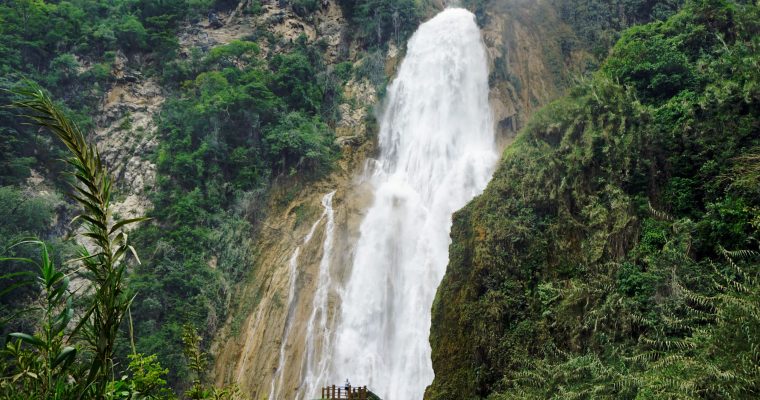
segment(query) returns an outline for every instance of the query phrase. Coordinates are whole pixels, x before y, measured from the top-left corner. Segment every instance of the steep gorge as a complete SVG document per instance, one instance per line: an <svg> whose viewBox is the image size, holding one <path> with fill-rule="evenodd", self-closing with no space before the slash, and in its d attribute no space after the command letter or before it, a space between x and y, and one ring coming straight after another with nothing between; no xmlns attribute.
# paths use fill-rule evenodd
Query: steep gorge
<svg viewBox="0 0 760 400"><path fill-rule="evenodd" d="M317 287L320 264L325 262L322 252L326 225L320 218L323 209L319 202L327 193L335 191L332 204L335 214L334 249L330 263L334 285L341 287L349 275L361 223L372 200L367 179L362 172L367 168L365 160L377 153L372 131L368 132L362 118L352 117L338 128L338 136L351 138L344 147L339 170L317 184L282 191L274 196L270 208L275 211L267 216L257 248L258 257L252 273L237 295L240 306L233 311L215 347L216 359L214 373L217 384L236 383L256 398L269 396L273 392L284 398L307 395L301 385L310 373L303 368L308 353L306 332L313 313L312 303ZM487 5L482 34L487 54L490 87L489 96L499 147L506 146L535 110L564 91L574 75L582 73L593 56L581 45L564 53L559 45L560 37L573 37L573 30L560 19L555 7L548 3L516 1ZM345 89L349 98L360 94L364 106L375 106L377 100L367 82L350 82ZM328 310L319 316L333 322L340 307L339 296L334 287L327 295ZM290 262L297 246L301 246L298 257L298 272L294 283L291 279ZM386 55L387 71L395 71L398 60L392 47ZM308 244L302 245L304 238L313 225L317 229ZM288 293L295 282L295 295ZM281 200L293 195L293 199L286 202ZM350 144L363 143L358 149ZM308 390L315 390L313 380ZM318 383L325 383L323 374Z"/></svg>
<svg viewBox="0 0 760 400"><path fill-rule="evenodd" d="M71 53L51 62L43 57L41 74L48 68L56 74L46 83L65 93L65 78L73 88L82 85L92 92L82 99L64 95L81 113L97 107L93 137L115 175L119 194L113 199L115 217L155 216L135 230L138 246L144 250L146 263L130 270L130 288L141 295L134 301L136 347L147 354L156 353L170 370L169 383L180 392L187 387L189 370L181 355L181 326L191 324L211 343L215 358L214 379L219 385L233 383L257 397L302 397L347 373L390 397L419 397L431 378L427 343L428 307L445 263L449 215L485 185L493 155L492 128L496 133L496 148L506 147L536 109L562 93L572 79L597 65L589 47L562 15L561 2L467 1L463 4L475 12L482 31L474 27L471 14L466 14L466 31L449 41L468 40L464 57L456 48L406 49L401 42L395 5L403 4L406 21L417 21L417 10L424 10L432 26L443 7L439 2L365 2L359 11L346 2L243 1L235 10L219 1L205 19L209 4L194 5L179 0L175 9L155 10L148 4L112 5L97 23L105 27L122 17L133 35L88 52L73 35L66 47ZM383 222L401 209L428 228L420 230L397 219L397 231L384 231ZM366 264L382 276L386 268L377 261L396 257L399 268L383 279L356 272ZM434 81L413 66L427 64L441 75ZM55 4L39 3L39 16L57 12ZM152 12L166 13L170 25L155 24ZM440 28L422 43L446 38L447 29ZM423 231L432 245L413 245ZM375 241L388 242L389 248L376 252L372 249ZM130 344L123 340L117 356L126 356ZM383 82L397 74L397 82L386 89ZM425 139L410 147L411 133ZM412 190L393 190L396 180ZM430 267L420 273L412 267L416 263ZM430 129L444 120L439 136ZM99 43L99 32L83 39ZM396 299L377 302L388 292ZM385 7L382 15L366 7ZM427 188L418 197L406 194ZM141 23L150 35L141 36Z"/></svg>

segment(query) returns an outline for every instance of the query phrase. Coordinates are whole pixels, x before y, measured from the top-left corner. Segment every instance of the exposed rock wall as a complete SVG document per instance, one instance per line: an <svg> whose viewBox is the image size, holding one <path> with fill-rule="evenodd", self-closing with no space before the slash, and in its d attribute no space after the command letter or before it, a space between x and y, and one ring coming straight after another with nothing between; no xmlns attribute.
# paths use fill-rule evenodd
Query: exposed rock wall
<svg viewBox="0 0 760 400"><path fill-rule="evenodd" d="M116 182L120 185L118 192L119 196L112 200L112 208L119 218L132 218L145 215L151 206L149 194L155 184L156 167L151 158L158 144L156 128L154 117L160 109L165 99L162 89L154 78L144 78L139 72L128 70L126 57L118 52L112 72L116 82L106 93L99 108L94 138L104 160L110 167Z"/></svg>
<svg viewBox="0 0 760 400"><path fill-rule="evenodd" d="M240 305L220 335L226 339L217 343L214 379L217 385L234 383L254 398L267 398L277 369L289 305L287 301L290 278L288 264L295 249L303 243L304 236L323 211L319 201L327 192L336 191L333 201L335 212L335 256L331 261L335 281L341 281L347 271L339 267L348 265L352 255L351 244L355 242L361 213L367 207L369 198L360 194L368 192L357 187L350 170L343 170L318 184L305 188L284 209L272 204L280 210L269 215L264 224L257 247L259 256L251 276L239 293ZM295 392L300 381L305 349L305 330L310 314L325 233L325 222L321 221L311 241L299 250L293 321L285 346L285 367L282 374L283 387L279 390L283 398L295 398ZM305 212L307 216L299 219L300 212ZM330 298L331 305L335 305L335 298Z"/></svg>
<svg viewBox="0 0 760 400"><path fill-rule="evenodd" d="M238 295L238 308L233 311L213 349L216 359L213 376L217 385L235 383L254 398L267 398L277 369L288 307L287 301L290 276L288 266L291 255L321 213L320 198L335 189L334 202L336 229L334 257L331 261L335 282L342 282L353 257L353 248L364 212L372 200L362 181L367 159L374 151L374 142L367 122L367 112L379 103L374 88L368 81L350 81L344 88L346 102L340 106L342 119L336 128L337 140L343 150L339 168L323 181L295 189L284 183L272 197L269 214L262 226L257 245L257 261L247 282L241 285ZM586 55L579 53L562 57L559 44L554 42L557 29L568 29L560 24L551 7L541 2L510 1L489 7L483 23L483 35L489 54L492 88L490 97L502 146L507 144L533 111L560 95L576 65ZM323 222L309 243L301 249L298 264L293 324L287 339L281 395L293 399L301 378L305 339L305 324L309 318L317 271L322 254ZM302 30L310 40L329 31L327 60L347 48L353 58L361 53L355 44L341 42L345 23L335 2L328 2L328 7L310 19L313 25L287 23L293 29ZM386 73L392 74L404 51L391 46L386 53ZM333 312L341 305L331 298ZM562 59L559 69L552 64Z"/></svg>
<svg viewBox="0 0 760 400"><path fill-rule="evenodd" d="M558 97L569 84L573 77L581 74L586 61L591 59L590 55L581 48L566 50L562 48L562 39L574 36L572 30L560 20L554 7L547 1L510 0L506 1L489 1L478 13L484 40L489 56L490 66L491 104L497 126L497 133L501 140L508 142L525 123L533 112L550 101Z"/></svg>
<svg viewBox="0 0 760 400"><path fill-rule="evenodd" d="M321 199L325 194L334 191L333 207L335 211L334 256L331 260L334 282L342 282L346 273L345 266L350 265L362 215L371 200L358 172L364 170L365 162L375 148L371 130L366 125L366 114L377 101L374 88L368 81L351 81L343 88L347 102L341 105L342 117L336 129L336 140L341 145L342 157L335 171L325 179L305 186L293 182L281 183L270 198L270 212L263 223L256 246L257 260L247 281L242 285L237 295L238 307L233 311L213 348L216 358L213 376L217 385L235 384L254 398L267 398L277 369L289 305L287 301L290 282L289 263L293 253L322 212ZM323 220L317 227L313 238L299 250L293 320L285 347L286 360L282 378L283 386L280 392L285 398L294 398L301 377L306 338L305 329L310 316L325 232L325 224ZM330 298L332 312L337 304L336 299Z"/></svg>
<svg viewBox="0 0 760 400"><path fill-rule="evenodd" d="M366 123L378 102L375 88L369 81L352 79L343 86L344 102L339 105L341 119L335 127L336 141L341 148L341 158L333 173L321 181L305 185L286 178L276 184L270 199L269 212L261 226L256 245L256 261L246 282L240 285L237 295L237 306L231 313L212 348L216 358L212 374L216 385L235 384L255 399L268 397L278 364L289 305L287 301L290 283L289 262L297 246L303 245L303 238L322 213L321 197L335 190L333 205L335 212L335 256L331 264L337 266L349 265L352 254L351 244L355 242L362 212L370 202L357 171L363 171L365 161L374 150L373 131ZM299 382L304 351L306 322L309 318L325 233L324 220L317 228L312 239L300 249L292 326L286 345L286 367L283 372L281 395L292 399ZM345 42L346 23L336 1L326 1L322 9L305 20L287 10L274 10L267 8L263 22L276 22L266 26L280 37L294 40L303 33L309 41L323 39L327 46L324 56L327 63L333 63L352 46ZM342 281L345 271L339 267L333 270L335 281ZM352 59L360 54L354 50Z"/></svg>

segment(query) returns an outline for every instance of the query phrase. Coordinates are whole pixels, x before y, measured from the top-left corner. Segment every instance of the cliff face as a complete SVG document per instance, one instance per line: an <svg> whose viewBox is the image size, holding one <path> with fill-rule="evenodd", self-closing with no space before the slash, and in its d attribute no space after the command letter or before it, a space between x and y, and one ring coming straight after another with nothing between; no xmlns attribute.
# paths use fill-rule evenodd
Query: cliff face
<svg viewBox="0 0 760 400"><path fill-rule="evenodd" d="M555 8L547 1L512 1L500 2L492 1L475 8L489 56L490 66L491 104L497 126L497 133L500 138L513 138L535 111L561 94L574 78L583 74L587 65L594 65L594 59L581 45L574 48L563 48L561 44L574 36L572 28L559 18Z"/></svg>
<svg viewBox="0 0 760 400"><path fill-rule="evenodd" d="M235 384L254 398L267 398L273 388L272 383L276 376L281 398L293 398L298 384L304 357L306 323L309 319L326 232L326 222L321 201L326 194L333 192L335 256L330 265L348 266L351 255L350 244L355 241L361 214L369 200L358 173L364 169L364 162L374 149L371 127L366 124L378 102L375 86L365 78L348 80L343 89L344 102L339 106L341 118L335 127L336 141L341 149L341 158L331 174L317 182L303 183L294 178L284 178L276 184L269 200L268 213L261 223L257 239L254 244L256 259L245 282L240 283L236 292L235 306L212 346L215 362L212 375L216 385ZM302 31L310 41L323 39L327 44L325 55L326 63L334 62L341 48L347 49L356 67L367 60L360 60L362 54L355 44L344 41L344 30L348 28L340 7L330 0L315 14L306 20L286 11L279 11L277 18L284 21L273 30L284 37L297 37ZM395 49L391 48L386 57L389 69L393 66ZM334 270L336 281L340 281L345 271L340 268ZM297 269L291 272L290 266L295 260ZM306 236L311 231L312 237L305 243ZM333 311L336 299L330 299ZM298 257L292 259L298 248ZM282 363L282 372L277 371ZM294 290L291 297L291 284Z"/></svg>
<svg viewBox="0 0 760 400"><path fill-rule="evenodd" d="M340 169L319 183L283 190L272 197L271 212L264 223L257 247L257 261L248 280L237 295L240 306L233 311L214 347L217 356L213 375L217 385L235 383L256 398L269 396L274 378L279 381L277 392L284 398L292 398L302 377L306 322L309 318L325 232L325 222L319 219L323 211L319 201L327 192L336 191L333 201L336 225L334 258L330 262L334 269L333 281L339 285L347 273L346 269L351 263L359 225L371 200L362 178L366 168L365 161L375 148L366 123L366 111L381 105L369 81L351 81L343 88L347 101L341 107L342 120L336 129L339 143L343 146ZM491 87L490 97L500 144L506 146L535 110L561 94L574 74L580 74L590 56L582 47L562 52L558 37L572 35L570 28L560 21L555 11L548 3L515 1L490 5L482 19L483 37L488 52ZM300 245L293 303L288 304L291 277L289 267L294 252ZM386 73L392 74L403 53L392 46L385 52ZM313 239L303 246L304 238L317 221ZM341 305L331 296L329 307L331 315ZM440 5L428 9L432 16Z"/></svg>
<svg viewBox="0 0 760 400"><path fill-rule="evenodd" d="M151 206L148 196L149 189L155 185L156 167L150 158L158 144L154 119L165 99L161 88L154 78L143 78L138 72L125 70L126 58L120 53L115 60L112 75L116 78L116 82L105 95L100 105L94 138L105 161L115 168L112 172L119 187L119 197L113 202L113 210L122 218L133 218L145 215Z"/></svg>
<svg viewBox="0 0 760 400"><path fill-rule="evenodd" d="M233 307L227 321L221 321L219 331L211 345L216 362L211 373L219 384L236 384L256 398L268 396L273 371L277 364L288 307L287 300L289 283L288 262L293 252L322 212L321 199L326 193L334 191L337 246L343 246L337 265L346 265L355 232L366 199L355 172L363 170L365 160L373 148L371 127L366 126L378 101L375 86L366 79L352 78L343 87L343 102L339 106L341 118L334 128L337 145L341 148L341 157L333 173L317 182L303 183L300 179L283 176L275 183L267 199L266 218L256 222L260 228L254 238L239 244L242 252L255 252L255 265L240 267L250 272L244 282L232 282L235 298L221 300ZM150 68L150 62L140 59L140 54L127 55L118 52L110 72L113 81L98 106L94 139L106 162L113 167L119 196L113 199L113 209L122 218L131 218L148 214L152 208L151 197L157 186L155 157L161 138L157 128L163 104L172 91L162 87L158 76L141 71L141 67ZM205 52L216 47L259 35L277 40L257 40L260 46L259 61L266 62L300 37L305 37L308 45L319 41L325 64L333 65L346 55L355 62L364 55L357 43L347 41L345 31L349 25L335 1L322 1L314 14L296 14L287 3L264 1L260 12L253 14L235 9L217 13L222 26L212 26L205 18L182 28L178 36L180 59L190 59L198 48ZM313 240L300 250L298 286L298 299L311 299L315 272L320 260L325 227L323 223L316 226ZM287 349L287 359L299 358L302 350L304 324L294 327ZM296 303L294 320L305 321L309 316L311 303L305 300ZM291 368L283 379L289 384L297 381L297 368ZM392 69L399 52L392 46L388 58L388 70ZM217 269L217 256L208 260L209 269ZM249 2L243 1L239 5L247 7Z"/></svg>
<svg viewBox="0 0 760 400"><path fill-rule="evenodd" d="M137 53L130 69L128 57L122 52L117 52L111 72L114 81L98 105L95 122L94 139L108 164L112 166L119 193L113 204L114 211L125 219L143 215L152 207L149 197L150 188L155 187L156 165L152 159L159 143L156 130L156 120L167 95L156 76L147 77L138 66L149 64ZM325 60L328 64L334 63L338 56L346 23L338 6L328 1L315 14L305 18L295 14L287 7L282 7L274 2L266 2L258 16L236 9L224 12L219 18L225 22L220 26L214 27L206 20L186 26L178 35L181 58L190 58L193 49L208 50L216 46L227 44L235 40L242 40L255 34L257 29L263 28L285 42L293 42L303 34L310 43L320 39L326 42ZM343 112L359 120L363 119L364 103L359 102L358 106L353 103L344 105ZM270 48L266 41L258 41L262 48L261 59L268 59L276 53L277 48ZM240 7L245 6L248 2L242 1Z"/></svg>
<svg viewBox="0 0 760 400"><path fill-rule="evenodd" d="M236 294L238 306L232 312L212 350L216 357L213 374L216 385L235 384L255 398L268 398L276 376L279 383L278 392L284 398L294 398L302 372L306 338L306 326L312 312L312 305L326 232L326 221L321 201L326 194L335 192L332 201L335 223L332 265L334 282L342 282L352 256L352 245L356 240L361 217L370 200L359 173L365 166L364 161L374 148L365 123L365 114L376 102L373 86L365 81L358 82L352 81L345 88L346 98L354 104L342 104L343 118L337 129L337 141L342 144L342 158L336 170L326 178L311 184L283 183L271 197L268 215L262 223L255 246L257 257L249 275ZM337 306L336 299L331 296L329 305L331 316ZM291 262L298 263L294 272L290 270ZM310 230L313 236L306 243L306 238ZM292 299L290 288L292 284L294 288Z"/></svg>
<svg viewBox="0 0 760 400"><path fill-rule="evenodd" d="M228 320L223 323L212 348L215 359L212 375L217 384L236 384L255 398L268 397L275 375L283 383L278 392L285 398L291 397L302 374L306 322L309 318L325 232L321 198L335 190L333 201L335 220L334 282L342 282L352 258L358 227L371 200L362 178L367 160L375 150L370 113L381 106L374 85L366 79L353 78L343 88L345 101L340 106L341 119L335 128L337 142L341 147L341 158L334 172L320 181L306 184L290 178L282 178L269 197L266 217L253 244L256 256L247 278L236 287ZM551 2L514 0L467 4L478 16L489 57L491 93L490 98L500 144L507 146L536 110L562 94L575 77L597 62ZM154 119L164 100L163 91L155 80L125 69L117 59L113 73L118 80L103 100L96 138L110 164L119 166L117 181L125 183L115 207L122 217L144 214L151 206L146 189L155 184L155 166L151 159L157 145ZM300 16L274 2L265 4L261 14L251 15L233 12L219 16L225 25L215 29L204 21L185 28L179 37L181 49L187 57L194 46L209 49L253 34L262 27L283 40L293 40L304 34L309 42L323 41L325 62L332 63L346 52L357 67L369 59L356 42L346 42L345 34L348 24L336 2L328 1L312 15ZM392 45L379 57L390 77L403 56L403 50ZM298 246L299 250L294 296L289 303L291 280L290 261ZM274 54L276 48L262 40L260 57L267 58ZM332 296L329 302L330 314L340 306ZM313 226L315 236L305 245L304 238ZM439 4L427 8L431 15L443 6ZM215 262L213 257L208 265L214 269Z"/></svg>
<svg viewBox="0 0 760 400"><path fill-rule="evenodd" d="M757 326L757 314L748 308L724 315L732 302L757 301L757 284L746 280L745 271L757 271L757 256L723 250L756 249L756 190L748 191L742 186L760 140L757 110L757 45L751 43L758 27L755 19L758 7L727 2L694 2L669 20L631 29L624 34L599 72L575 87L568 95L535 114L506 152L486 191L453 217L449 265L434 302L430 340L436 377L425 396L430 399L488 398L501 399L550 398L710 398L741 392L740 397L757 393L756 374L742 367L753 358L743 353L759 340L756 334L724 337L734 326ZM728 210L738 201L747 213L732 216ZM724 272L740 259L736 273ZM722 348L745 349L725 353ZM742 289L727 289L726 282ZM707 301L707 293L718 296Z"/></svg>

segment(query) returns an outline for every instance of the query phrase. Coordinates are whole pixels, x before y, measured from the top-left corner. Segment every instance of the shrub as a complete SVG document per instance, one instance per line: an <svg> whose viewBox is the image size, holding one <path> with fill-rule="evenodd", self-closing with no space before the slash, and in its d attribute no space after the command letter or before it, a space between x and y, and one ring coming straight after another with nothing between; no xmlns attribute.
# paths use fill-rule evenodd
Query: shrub
<svg viewBox="0 0 760 400"><path fill-rule="evenodd" d="M145 49L148 33L140 21L135 16L126 16L115 26L114 33L118 46L127 51L135 51Z"/></svg>
<svg viewBox="0 0 760 400"><path fill-rule="evenodd" d="M291 112L277 125L264 134L268 156L281 171L289 171L290 175L298 171L303 172L312 171L321 172L330 166L336 152L333 142L333 135L330 129L317 117L310 118L301 112Z"/></svg>

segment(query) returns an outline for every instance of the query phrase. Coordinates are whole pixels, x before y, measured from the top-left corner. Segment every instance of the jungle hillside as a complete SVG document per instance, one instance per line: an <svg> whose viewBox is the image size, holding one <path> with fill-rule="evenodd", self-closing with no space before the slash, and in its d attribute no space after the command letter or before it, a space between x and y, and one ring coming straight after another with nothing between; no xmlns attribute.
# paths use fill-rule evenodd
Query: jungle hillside
<svg viewBox="0 0 760 400"><path fill-rule="evenodd" d="M335 286L326 290L322 337L332 339L353 265L362 220L373 202L370 177L381 164L383 115L394 112L388 93L405 60L409 42L419 27L449 7L464 7L484 53L483 102L500 156L486 190L453 215L445 274L435 293L429 334L434 378L425 391L424 399L760 399L760 3L753 0L111 0L0 0L0 292L0 399L290 399L295 392L274 391L277 378L300 391L303 366L283 376L284 365L314 349L314 344L295 345L317 320L316 287L320 278L311 268L325 265ZM389 256L388 271L403 263Z"/></svg>
<svg viewBox="0 0 760 400"><path fill-rule="evenodd" d="M760 151L760 8L753 2L687 1L682 10L666 20L625 29L598 72L580 81L567 95L537 112L505 154L486 192L454 216L449 267L434 304L431 340L436 377L425 396L433 399L479 398L500 399L552 398L635 399L751 399L760 395L760 305L758 230Z"/></svg>

